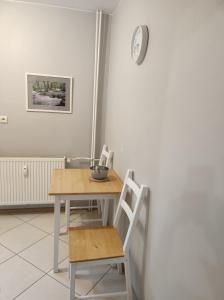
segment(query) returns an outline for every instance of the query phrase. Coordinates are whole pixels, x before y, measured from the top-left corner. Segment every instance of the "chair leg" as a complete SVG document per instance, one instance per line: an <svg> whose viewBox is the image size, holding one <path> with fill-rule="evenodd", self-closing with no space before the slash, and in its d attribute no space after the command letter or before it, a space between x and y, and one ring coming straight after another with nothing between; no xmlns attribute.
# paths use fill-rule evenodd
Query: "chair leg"
<svg viewBox="0 0 224 300"><path fill-rule="evenodd" d="M103 221L102 222L103 224L101 225L105 226L107 225L108 217L109 204L109 200L108 199L104 199L104 207L102 217Z"/></svg>
<svg viewBox="0 0 224 300"><path fill-rule="evenodd" d="M104 201L102 200L100 200L100 205L101 215L103 212L103 207Z"/></svg>
<svg viewBox="0 0 224 300"><path fill-rule="evenodd" d="M66 200L65 203L65 209L66 223L66 230L68 233L68 229L70 224L70 200Z"/></svg>
<svg viewBox="0 0 224 300"><path fill-rule="evenodd" d="M117 265L118 273L121 274L122 274L122 264L120 263L118 264Z"/></svg>
<svg viewBox="0 0 224 300"><path fill-rule="evenodd" d="M132 300L132 291L131 280L130 267L129 258L125 263L125 270L126 286L127 291L128 295L127 293L127 298L128 300Z"/></svg>
<svg viewBox="0 0 224 300"><path fill-rule="evenodd" d="M71 263L70 264L70 300L74 300L75 298L75 265Z"/></svg>
<svg viewBox="0 0 224 300"><path fill-rule="evenodd" d="M89 212L92 212L92 207L91 207L93 204L93 200L89 200L88 202L89 208L88 207Z"/></svg>
<svg viewBox="0 0 224 300"><path fill-rule="evenodd" d="M98 215L102 214L101 213L101 200L97 200L97 207Z"/></svg>

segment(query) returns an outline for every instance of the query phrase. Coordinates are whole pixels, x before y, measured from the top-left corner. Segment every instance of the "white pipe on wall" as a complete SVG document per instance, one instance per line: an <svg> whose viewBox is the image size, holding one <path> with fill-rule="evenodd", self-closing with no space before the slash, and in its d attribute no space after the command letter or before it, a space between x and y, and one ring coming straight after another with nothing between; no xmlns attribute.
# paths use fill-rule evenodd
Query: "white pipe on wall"
<svg viewBox="0 0 224 300"><path fill-rule="evenodd" d="M92 131L91 152L91 158L94 159L96 154L96 140L97 120L97 111L98 101L99 81L99 75L100 63L101 45L102 25L102 10L97 10L96 15L96 27L95 48L95 54L94 73L94 77L93 98L93 108L92 127Z"/></svg>
<svg viewBox="0 0 224 300"><path fill-rule="evenodd" d="M98 23L99 17L98 11L97 9L96 15L96 19L95 44L95 52L94 69L94 78L93 95L93 104L92 121L92 132L91 149L91 157L94 158L95 148L94 150L95 140L95 132L96 128L95 121L95 102L96 80L96 73L97 67L96 69L97 63L97 58L98 40L98 27L99 27Z"/></svg>

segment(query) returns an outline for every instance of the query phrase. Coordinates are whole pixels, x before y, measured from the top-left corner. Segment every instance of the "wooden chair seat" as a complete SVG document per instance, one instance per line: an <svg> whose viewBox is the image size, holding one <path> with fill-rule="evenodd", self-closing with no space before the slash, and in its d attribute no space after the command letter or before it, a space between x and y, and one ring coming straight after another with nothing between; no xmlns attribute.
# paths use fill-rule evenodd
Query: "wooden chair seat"
<svg viewBox="0 0 224 300"><path fill-rule="evenodd" d="M123 257L124 255L122 242L118 232L116 228L112 227L86 228L81 227L77 228L69 228L69 258L70 262L81 262L86 261L106 259L118 257Z"/></svg>

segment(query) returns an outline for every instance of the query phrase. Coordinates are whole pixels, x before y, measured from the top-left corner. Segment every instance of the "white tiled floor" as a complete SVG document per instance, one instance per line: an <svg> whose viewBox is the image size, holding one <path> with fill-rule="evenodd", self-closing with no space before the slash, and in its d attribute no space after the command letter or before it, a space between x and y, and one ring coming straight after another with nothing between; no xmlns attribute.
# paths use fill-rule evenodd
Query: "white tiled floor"
<svg viewBox="0 0 224 300"><path fill-rule="evenodd" d="M68 240L66 234L60 236L60 266L60 272L55 274L52 270L53 254L53 213L19 214L11 215L0 215L0 300L11 300L15 299L22 300L63 300L69 299L68 258ZM78 275L76 281L77 294L91 294L94 292L100 293L101 292L121 290L125 289L124 276L118 274L116 270L109 266L105 266L87 270L81 270ZM72 224L81 226L83 218L88 218L89 214L80 212L72 215ZM61 219L61 231L65 230L65 218L63 213ZM89 216L93 218L94 213ZM119 300L124 300L124 298L119 298Z"/></svg>
<svg viewBox="0 0 224 300"><path fill-rule="evenodd" d="M6 260L14 255L14 253L10 251L6 248L4 246L0 245L0 263L4 262Z"/></svg>

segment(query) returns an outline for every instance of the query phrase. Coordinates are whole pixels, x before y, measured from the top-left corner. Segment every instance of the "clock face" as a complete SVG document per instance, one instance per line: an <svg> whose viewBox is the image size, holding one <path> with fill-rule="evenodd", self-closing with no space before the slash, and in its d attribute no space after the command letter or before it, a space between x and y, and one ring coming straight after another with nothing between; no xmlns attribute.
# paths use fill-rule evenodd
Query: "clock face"
<svg viewBox="0 0 224 300"><path fill-rule="evenodd" d="M138 59L141 49L142 41L142 30L140 26L139 26L134 33L133 37L132 52L132 56L135 61Z"/></svg>
<svg viewBox="0 0 224 300"><path fill-rule="evenodd" d="M141 64L143 61L147 50L149 34L148 31L148 27L144 25L142 26L138 26L135 30L133 34L131 48L131 55L133 59L137 64Z"/></svg>

